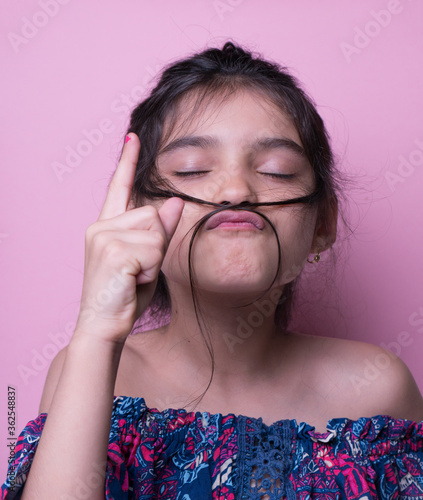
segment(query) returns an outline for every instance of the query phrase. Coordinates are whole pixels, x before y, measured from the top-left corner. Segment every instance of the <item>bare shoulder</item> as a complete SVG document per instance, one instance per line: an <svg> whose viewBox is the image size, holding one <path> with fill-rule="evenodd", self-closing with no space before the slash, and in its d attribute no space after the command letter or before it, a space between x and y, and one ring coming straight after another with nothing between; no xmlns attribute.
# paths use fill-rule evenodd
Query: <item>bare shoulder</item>
<svg viewBox="0 0 423 500"><path fill-rule="evenodd" d="M115 394L124 395L137 395L139 392L139 382L140 378L137 375L149 370L148 364L151 363L152 341L155 332L145 334L133 335L128 337L123 348L119 365L115 389ZM57 387L66 357L68 345L58 352L52 361L49 368L44 386L39 408L39 413L48 413Z"/></svg>
<svg viewBox="0 0 423 500"><path fill-rule="evenodd" d="M350 368L349 380L352 390L361 397L364 403L370 408L374 408L378 414L386 414L396 418L403 418L418 421L423 421L423 399L414 378L406 364L392 352L382 347L362 342L357 342L356 350L352 349L349 357L350 361L349 370Z"/></svg>
<svg viewBox="0 0 423 500"><path fill-rule="evenodd" d="M67 346L59 351L54 358L49 368L44 386L39 409L39 413L48 413L51 404L62 370L64 362L66 358Z"/></svg>
<svg viewBox="0 0 423 500"><path fill-rule="evenodd" d="M380 346L353 340L324 337L315 337L307 341L315 344L320 352L324 351L333 362L333 373L338 373L338 386L341 394L349 394L348 398L356 408L354 418L359 416L368 417L380 414L389 415L395 418L401 418L419 421L423 421L423 399L418 387L408 367L400 358L390 351Z"/></svg>

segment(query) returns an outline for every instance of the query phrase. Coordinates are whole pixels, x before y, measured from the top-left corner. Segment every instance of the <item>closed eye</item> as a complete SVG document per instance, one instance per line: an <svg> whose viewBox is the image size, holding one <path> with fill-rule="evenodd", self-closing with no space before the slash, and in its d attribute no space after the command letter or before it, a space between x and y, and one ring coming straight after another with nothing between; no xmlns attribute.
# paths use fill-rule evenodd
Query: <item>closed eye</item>
<svg viewBox="0 0 423 500"><path fill-rule="evenodd" d="M285 174L269 172L258 172L262 175L268 176L281 179L291 179L295 177L295 174Z"/></svg>
<svg viewBox="0 0 423 500"><path fill-rule="evenodd" d="M174 172L174 175L180 177L185 177L196 176L208 173L210 171L206 171L202 170L204 171L178 171Z"/></svg>

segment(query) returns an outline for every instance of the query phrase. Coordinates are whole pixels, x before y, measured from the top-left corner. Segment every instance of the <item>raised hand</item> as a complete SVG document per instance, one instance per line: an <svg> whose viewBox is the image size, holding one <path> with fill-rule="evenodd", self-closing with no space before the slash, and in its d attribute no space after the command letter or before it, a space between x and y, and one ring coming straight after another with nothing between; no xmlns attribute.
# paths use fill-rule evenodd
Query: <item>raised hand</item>
<svg viewBox="0 0 423 500"><path fill-rule="evenodd" d="M98 220L87 228L86 234L84 276L80 311L76 328L79 333L94 335L115 342L124 342L136 320L148 306L156 286L158 274L170 240L175 232L183 210L184 202L178 198L170 198L158 209L150 205L130 209L130 198L140 147L138 135L131 133L127 138L120 161L110 184L107 195Z"/></svg>

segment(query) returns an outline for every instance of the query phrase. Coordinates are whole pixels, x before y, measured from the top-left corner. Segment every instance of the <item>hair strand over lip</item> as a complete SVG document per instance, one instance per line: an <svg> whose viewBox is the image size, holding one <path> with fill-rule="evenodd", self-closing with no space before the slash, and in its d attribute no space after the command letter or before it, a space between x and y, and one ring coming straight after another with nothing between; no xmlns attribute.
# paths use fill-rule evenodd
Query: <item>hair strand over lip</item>
<svg viewBox="0 0 423 500"><path fill-rule="evenodd" d="M219 96L223 103L225 98L242 89L257 92L291 117L299 135L306 156L313 169L315 180L315 192L294 200L276 201L263 204L251 204L236 209L252 210L260 206L284 205L298 203L304 206L318 204L318 222L326 226L338 207L338 186L333 156L325 126L312 100L307 96L293 76L284 67L268 61L229 41L221 49L211 48L171 64L164 70L159 81L149 96L132 111L128 132L135 132L139 137L142 145L137 165L132 194L133 206L140 206L150 199L178 196L184 200L209 205L215 208L212 213L225 207L178 192L161 177L157 168L157 157L163 145L169 137L177 122L181 105L188 96L195 96L194 103L187 119L194 117L210 102ZM167 320L171 310L171 301L164 274L160 271L156 290L149 309L140 319L139 327L145 317ZM283 332L289 323L297 283L296 279L284 285L283 294L276 310L275 321ZM211 357L213 378L214 364L210 333L205 343ZM201 328L201 315L196 310L197 319ZM195 307L194 283L191 282L194 303Z"/></svg>

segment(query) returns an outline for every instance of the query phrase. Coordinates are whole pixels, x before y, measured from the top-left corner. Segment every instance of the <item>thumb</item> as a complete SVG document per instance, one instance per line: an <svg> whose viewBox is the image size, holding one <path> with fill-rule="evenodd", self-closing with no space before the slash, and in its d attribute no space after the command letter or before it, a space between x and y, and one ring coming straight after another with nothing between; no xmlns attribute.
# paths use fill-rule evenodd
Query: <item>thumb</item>
<svg viewBox="0 0 423 500"><path fill-rule="evenodd" d="M165 202L159 210L158 213L166 233L167 238L168 242L171 240L181 217L183 209L185 204L183 200L176 197L172 197Z"/></svg>

